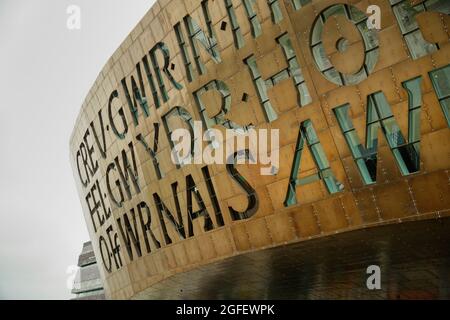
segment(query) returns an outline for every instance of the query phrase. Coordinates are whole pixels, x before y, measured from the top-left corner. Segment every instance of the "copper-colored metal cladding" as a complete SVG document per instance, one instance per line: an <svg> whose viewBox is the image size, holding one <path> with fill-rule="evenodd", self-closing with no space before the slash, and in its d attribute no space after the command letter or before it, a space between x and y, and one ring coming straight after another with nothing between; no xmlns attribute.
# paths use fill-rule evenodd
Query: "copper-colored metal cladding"
<svg viewBox="0 0 450 320"><path fill-rule="evenodd" d="M292 1L160 0L148 12L105 65L84 102L71 139L71 160L88 228L109 298L359 298L448 298L450 179L450 110L447 104L450 55L448 6L444 0L436 7L417 1L422 11L445 10L401 18L413 8L404 1L377 0L369 3L381 7L381 30L370 32L365 29L368 1ZM235 169L251 188L243 189L226 165L187 165L178 167L172 163L168 133L187 124L179 106L195 120L204 120L222 112L214 127L223 130L222 119L226 118L238 125L280 130L280 168L275 176L260 176L260 164L235 165ZM366 268L371 264L380 265L382 273L382 291L369 291L366 286ZM196 99L196 93L214 80L223 81L228 90L211 89L201 95L204 112ZM231 97L228 111L222 103ZM204 33L196 33L196 23Z"/></svg>

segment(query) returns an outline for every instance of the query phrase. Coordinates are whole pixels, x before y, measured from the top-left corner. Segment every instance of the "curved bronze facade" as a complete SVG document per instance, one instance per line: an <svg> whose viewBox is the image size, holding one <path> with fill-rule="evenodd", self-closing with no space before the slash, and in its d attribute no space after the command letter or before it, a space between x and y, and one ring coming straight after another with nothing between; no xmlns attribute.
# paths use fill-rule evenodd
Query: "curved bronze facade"
<svg viewBox="0 0 450 320"><path fill-rule="evenodd" d="M366 264L393 262L389 272L416 264L411 270L433 270L431 275L420 278L431 283L430 297L448 297L448 280L441 277L441 270L448 270L450 130L450 90L449 1L351 0L213 0L159 0L138 24L108 61L85 99L70 142L72 165L89 231L104 282L108 298L202 298L328 297L349 297L335 293L336 282L325 279L326 270L358 270ZM179 166L172 163L170 134L178 127L190 128L193 120L203 121L204 127L233 128L279 129L279 164L268 177L260 174L261 164L191 164ZM403 282L391 276L383 295L368 290L359 275L343 277L341 291L362 286L351 297L390 297ZM401 254L409 245L418 246L416 253L403 258ZM377 11L381 23L377 31Z"/></svg>

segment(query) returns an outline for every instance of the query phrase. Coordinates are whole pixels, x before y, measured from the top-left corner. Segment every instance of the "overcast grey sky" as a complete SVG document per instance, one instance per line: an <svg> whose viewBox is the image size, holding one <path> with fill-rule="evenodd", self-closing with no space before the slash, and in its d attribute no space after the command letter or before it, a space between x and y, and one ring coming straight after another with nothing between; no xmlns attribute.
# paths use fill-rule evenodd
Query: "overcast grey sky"
<svg viewBox="0 0 450 320"><path fill-rule="evenodd" d="M67 267L76 263L84 241L89 240L69 161L69 138L77 115L84 98L104 64L155 1L148 0L0 0L0 194L0 299L66 299L71 297L66 285ZM66 29L67 7L72 4L81 6L81 30L70 30Z"/></svg>

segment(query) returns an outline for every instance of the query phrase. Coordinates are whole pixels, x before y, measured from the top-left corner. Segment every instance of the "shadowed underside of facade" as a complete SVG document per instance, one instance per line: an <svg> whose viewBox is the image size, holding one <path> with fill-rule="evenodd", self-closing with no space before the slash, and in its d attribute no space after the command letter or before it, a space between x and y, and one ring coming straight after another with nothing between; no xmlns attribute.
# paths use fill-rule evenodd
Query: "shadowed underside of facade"
<svg viewBox="0 0 450 320"><path fill-rule="evenodd" d="M192 271L173 276L137 294L135 299L450 299L450 218L407 222L359 230L298 243L244 254L198 268ZM366 272L369 265L378 265L381 269L381 290L369 290L365 284L369 276Z"/></svg>

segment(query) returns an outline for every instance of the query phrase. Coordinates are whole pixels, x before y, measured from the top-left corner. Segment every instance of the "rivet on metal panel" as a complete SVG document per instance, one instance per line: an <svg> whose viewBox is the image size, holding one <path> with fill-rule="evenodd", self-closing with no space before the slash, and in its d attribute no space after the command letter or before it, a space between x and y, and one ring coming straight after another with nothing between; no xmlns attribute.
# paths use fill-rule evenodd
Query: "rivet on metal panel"
<svg viewBox="0 0 450 320"><path fill-rule="evenodd" d="M372 201L374 204L376 212L378 216L379 221L382 221L383 219L381 215L381 210L378 206L377 204L377 200L374 193L373 192L373 188L370 188L371 193Z"/></svg>
<svg viewBox="0 0 450 320"><path fill-rule="evenodd" d="M425 116L430 126L432 132L436 131L435 130L435 128L434 128L432 123L432 119L429 112L428 107L428 105L424 103L423 104L423 108L422 106L424 113L425 111Z"/></svg>
<svg viewBox="0 0 450 320"><path fill-rule="evenodd" d="M244 225L245 236L246 234L247 240L250 244L251 247L253 248L252 242L250 241L250 237L246 227Z"/></svg>
<svg viewBox="0 0 450 320"><path fill-rule="evenodd" d="M445 23L444 14L442 13L440 13L440 17L441 23L442 25L444 30L449 38L449 40L450 40L447 24Z"/></svg>
<svg viewBox="0 0 450 320"><path fill-rule="evenodd" d="M265 217L264 222L264 224L266 229L266 233L268 234L270 239L270 243L273 245L274 244L274 240L271 232L270 231L270 230L267 224L267 220ZM269 245L270 247L270 244Z"/></svg>
<svg viewBox="0 0 450 320"><path fill-rule="evenodd" d="M414 195L411 185L409 184L409 180L407 179L405 179L406 184L407 182L408 187L408 191L410 196L413 203L414 209L415 207L416 214L419 214L419 211L417 206L417 202L414 196Z"/></svg>
<svg viewBox="0 0 450 320"><path fill-rule="evenodd" d="M330 107L327 100L328 94L323 94L322 96L324 103L324 108L325 108L327 112L328 117L327 121L329 119L331 119L332 124L334 124L331 108Z"/></svg>
<svg viewBox="0 0 450 320"><path fill-rule="evenodd" d="M392 66L388 68L390 69L389 70L391 74L391 77L394 83L396 94L397 92L397 96L398 96L400 101L403 101L402 97L400 93L400 90L397 83L397 80L394 74Z"/></svg>
<svg viewBox="0 0 450 320"><path fill-rule="evenodd" d="M315 5L313 4L315 3L310 4L312 5L314 16L317 16L318 14L318 10L317 10Z"/></svg>
<svg viewBox="0 0 450 320"><path fill-rule="evenodd" d="M431 56L431 60L433 67L433 68L437 68L436 61L434 60L433 53Z"/></svg>
<svg viewBox="0 0 450 320"><path fill-rule="evenodd" d="M348 226L351 226L352 225L352 221L349 215L348 216L348 212L345 210L345 206L342 200L343 197L341 195L339 198L341 206L343 210L345 217L347 221Z"/></svg>
<svg viewBox="0 0 450 320"><path fill-rule="evenodd" d="M320 221L318 215L318 213L315 206L313 205L312 205L314 217L315 217L316 223L319 229L321 234L323 233Z"/></svg>
<svg viewBox="0 0 450 320"><path fill-rule="evenodd" d="M290 228L295 236L295 239L299 239L295 226L295 223L293 218L292 215L288 215L289 225L290 223L291 228Z"/></svg>
<svg viewBox="0 0 450 320"><path fill-rule="evenodd" d="M361 108L364 110L365 108L365 103L362 98L361 92L357 86L356 88L356 92L358 96Z"/></svg>
<svg viewBox="0 0 450 320"><path fill-rule="evenodd" d="M381 173L382 173L386 180L384 181L389 182L389 178L387 178L385 177L389 175L388 174L386 170L383 166L383 159L379 154L378 157L378 161L380 165L381 169Z"/></svg>

